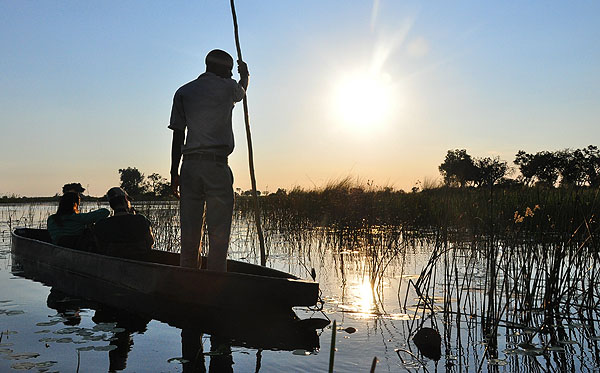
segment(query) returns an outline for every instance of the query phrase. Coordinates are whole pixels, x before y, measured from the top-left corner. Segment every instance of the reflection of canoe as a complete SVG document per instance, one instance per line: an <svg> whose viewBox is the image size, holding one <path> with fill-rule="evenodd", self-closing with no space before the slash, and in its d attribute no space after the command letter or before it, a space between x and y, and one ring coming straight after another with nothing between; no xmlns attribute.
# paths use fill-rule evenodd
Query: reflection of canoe
<svg viewBox="0 0 600 373"><path fill-rule="evenodd" d="M258 313L249 313L246 309L234 308L227 309L201 306L193 306L164 302L149 296L119 288L99 284L98 281L73 273L36 266L33 262L13 257L12 274L41 282L52 288L47 300L48 307L55 309L65 318L65 325L77 325L81 320L71 322L71 318L79 318L78 309L95 309L94 322L100 313L105 319L107 315L113 315L109 321L114 321L129 332L144 333L148 320L155 319L193 333L205 333L225 341L232 345L263 349L293 350L302 349L310 351L319 347L319 338L314 328L307 327L306 322L300 321L292 310L272 310L266 309Z"/></svg>
<svg viewBox="0 0 600 373"><path fill-rule="evenodd" d="M258 309L274 308L281 309L288 309L294 306L314 306L318 299L318 283L299 279L292 275L266 267L230 260L228 262L228 272L218 272L178 267L179 254L153 250L148 262L137 261L60 247L50 243L47 231L38 229L16 229L12 235L12 254L20 260L28 262L35 268L64 271L94 280L99 287L108 286L151 297L162 302L174 302L191 306L240 307Z"/></svg>

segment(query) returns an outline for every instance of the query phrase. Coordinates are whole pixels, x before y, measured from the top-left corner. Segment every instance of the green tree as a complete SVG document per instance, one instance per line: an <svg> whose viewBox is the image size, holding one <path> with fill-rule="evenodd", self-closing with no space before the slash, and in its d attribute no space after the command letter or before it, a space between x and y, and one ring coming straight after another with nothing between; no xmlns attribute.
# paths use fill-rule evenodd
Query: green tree
<svg viewBox="0 0 600 373"><path fill-rule="evenodd" d="M581 186L585 184L586 180L586 172L585 167L586 159L582 150L578 149L574 150L569 149L565 149L555 153L556 160L561 178L560 182L561 186L566 186L570 185Z"/></svg>
<svg viewBox="0 0 600 373"><path fill-rule="evenodd" d="M470 182L474 182L477 177L477 169L471 157L466 151L465 149L456 149L454 150L448 150L447 154L443 163L439 166L439 170L444 179L445 184L450 186L459 185L462 187L466 186Z"/></svg>
<svg viewBox="0 0 600 373"><path fill-rule="evenodd" d="M600 187L600 149L596 146L590 145L582 150L584 157L584 167L586 180L590 186L595 187Z"/></svg>
<svg viewBox="0 0 600 373"><path fill-rule="evenodd" d="M171 191L170 184L167 179L163 177L158 173L154 173L147 177L147 185L148 193L155 197L167 197L171 195Z"/></svg>
<svg viewBox="0 0 600 373"><path fill-rule="evenodd" d="M517 154L514 162L519 168L524 179L525 184L529 185L534 182L541 185L554 186L556 183L560 174L559 165L560 167L559 159L554 152L544 151L533 154L529 154L521 150Z"/></svg>
<svg viewBox="0 0 600 373"><path fill-rule="evenodd" d="M120 186L131 196L140 196L146 192L146 186L144 183L144 176L137 168L133 167L129 167L125 169L119 169L120 179Z"/></svg>
<svg viewBox="0 0 600 373"><path fill-rule="evenodd" d="M506 161L501 161L498 156L493 158L489 157L482 158L476 159L474 163L477 170L477 176L475 182L478 186L481 185L491 186L504 177L509 173L509 169L508 165Z"/></svg>

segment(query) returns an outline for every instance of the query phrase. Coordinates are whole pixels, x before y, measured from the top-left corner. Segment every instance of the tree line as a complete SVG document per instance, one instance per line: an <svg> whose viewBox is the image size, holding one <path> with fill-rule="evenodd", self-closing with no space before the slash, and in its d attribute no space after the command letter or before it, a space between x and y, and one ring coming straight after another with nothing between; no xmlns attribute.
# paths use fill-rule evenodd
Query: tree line
<svg viewBox="0 0 600 373"><path fill-rule="evenodd" d="M155 199L166 199L172 196L170 183L171 182L157 173L153 173L147 177L136 168L134 167L128 167L117 171L120 173L120 185L128 194L134 198Z"/></svg>
<svg viewBox="0 0 600 373"><path fill-rule="evenodd" d="M498 157L472 158L465 149L448 150L445 159L438 169L443 178L445 186L489 186L497 184L520 184L528 186L541 185L552 187L557 186L587 186L596 187L600 186L600 151L597 146L591 145L582 149L565 149L557 151L542 151L535 153L528 153L522 150L517 151L513 162L521 173L516 179L508 179L515 169Z"/></svg>

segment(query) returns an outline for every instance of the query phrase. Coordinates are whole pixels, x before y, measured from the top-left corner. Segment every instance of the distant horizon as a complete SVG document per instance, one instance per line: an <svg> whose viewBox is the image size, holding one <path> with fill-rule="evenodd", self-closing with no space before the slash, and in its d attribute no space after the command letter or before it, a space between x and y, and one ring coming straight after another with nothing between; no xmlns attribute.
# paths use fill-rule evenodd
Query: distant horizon
<svg viewBox="0 0 600 373"><path fill-rule="evenodd" d="M584 148L600 136L600 29L597 25L600 3L571 3L536 1L524 3L428 3L381 0L340 6L339 2L310 0L300 3L274 2L236 4L241 45L250 73L248 99L258 190L274 191L278 188L315 188L349 175L383 186L409 191L419 181L439 179L438 167L449 149L465 149L475 157L498 156L512 165L516 152ZM0 26L3 49L0 101L0 129L3 141L0 151L0 195L53 196L67 182L80 181L91 195L100 195L119 182L118 168L135 167L145 174L169 175L171 132L167 127L174 90L204 72L204 57L210 49L221 48L236 56L231 16L228 2L173 4L152 0L141 3L125 3L111 0L100 3L24 2L0 2L0 12L6 16ZM251 189L242 105L235 106L233 116L236 148L228 160L234 174L234 188Z"/></svg>

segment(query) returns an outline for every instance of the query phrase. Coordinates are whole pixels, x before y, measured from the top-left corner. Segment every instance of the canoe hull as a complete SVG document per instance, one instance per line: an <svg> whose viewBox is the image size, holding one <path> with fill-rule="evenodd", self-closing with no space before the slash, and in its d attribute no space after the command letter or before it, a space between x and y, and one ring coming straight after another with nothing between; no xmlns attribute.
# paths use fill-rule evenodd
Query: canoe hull
<svg viewBox="0 0 600 373"><path fill-rule="evenodd" d="M42 234L41 230L17 229L12 234L12 255L40 269L62 271L84 277L114 288L120 288L169 302L202 306L260 308L266 307L287 308L295 306L314 306L318 299L318 283L301 280L283 272L246 263L228 261L228 272L221 272L184 268L166 263L176 262L177 254L156 252L153 256L162 263L152 262L143 262L65 248L32 237L38 237Z"/></svg>

